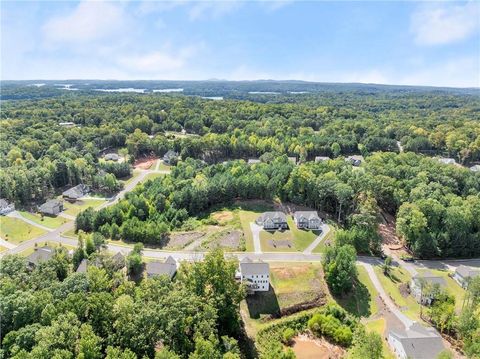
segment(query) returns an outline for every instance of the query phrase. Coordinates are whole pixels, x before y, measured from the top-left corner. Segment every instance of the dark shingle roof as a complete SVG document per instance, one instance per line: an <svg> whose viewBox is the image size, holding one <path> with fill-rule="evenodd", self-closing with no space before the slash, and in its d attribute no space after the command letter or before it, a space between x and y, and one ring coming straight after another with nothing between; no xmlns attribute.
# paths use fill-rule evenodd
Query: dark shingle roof
<svg viewBox="0 0 480 359"><path fill-rule="evenodd" d="M55 199L53 199L46 202L39 207L39 211L42 212L52 212L55 207L64 205L63 204L63 202L59 200Z"/></svg>
<svg viewBox="0 0 480 359"><path fill-rule="evenodd" d="M446 282L445 279L437 275L435 275L428 271L424 272L422 272L417 274L412 278L415 282L419 282L421 280L425 281L426 283L433 284L437 284L441 286L446 286Z"/></svg>
<svg viewBox="0 0 480 359"><path fill-rule="evenodd" d="M54 251L51 247L45 246L46 247L36 248L33 253L28 256L27 259L28 263L33 265L37 265L42 262L48 261L50 259L54 256Z"/></svg>
<svg viewBox="0 0 480 359"><path fill-rule="evenodd" d="M170 278L173 278L177 270L176 263L175 258L174 260L171 256L164 262L154 261L146 263L146 272L148 276L165 275L166 275Z"/></svg>
<svg viewBox="0 0 480 359"><path fill-rule="evenodd" d="M296 211L294 214L294 218L298 220L302 217L304 217L308 220L315 219L320 219L318 215L317 211Z"/></svg>
<svg viewBox="0 0 480 359"><path fill-rule="evenodd" d="M283 222L287 222L287 219L285 213L278 211L274 211L270 212L264 212L256 221L263 222L268 219L275 220L275 219L280 221Z"/></svg>
<svg viewBox="0 0 480 359"><path fill-rule="evenodd" d="M65 197L76 199L80 198L87 194L89 190L87 186L83 184L80 184L67 190L61 194Z"/></svg>

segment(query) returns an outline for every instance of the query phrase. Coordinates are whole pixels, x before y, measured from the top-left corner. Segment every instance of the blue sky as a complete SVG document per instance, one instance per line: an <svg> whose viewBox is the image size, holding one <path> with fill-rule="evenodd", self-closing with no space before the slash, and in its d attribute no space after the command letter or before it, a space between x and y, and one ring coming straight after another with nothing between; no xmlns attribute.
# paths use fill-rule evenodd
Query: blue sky
<svg viewBox="0 0 480 359"><path fill-rule="evenodd" d="M192 2L118 1L114 2L68 1L11 2L1 1L1 79L163 79L200 80L213 78L235 80L274 79L293 79L328 82L355 82L466 87L480 86L480 2L397 2L391 1L339 2L253 1Z"/></svg>

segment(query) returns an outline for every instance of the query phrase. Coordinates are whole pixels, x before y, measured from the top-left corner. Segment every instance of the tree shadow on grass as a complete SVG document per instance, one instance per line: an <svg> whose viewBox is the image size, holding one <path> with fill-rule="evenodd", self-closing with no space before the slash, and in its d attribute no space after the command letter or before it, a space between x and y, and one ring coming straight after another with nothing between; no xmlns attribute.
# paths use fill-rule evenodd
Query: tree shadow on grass
<svg viewBox="0 0 480 359"><path fill-rule="evenodd" d="M370 304L371 300L375 300L371 296L367 288L364 284L359 281L356 281L352 290L350 293L342 296L334 296L337 303L350 313L358 317L368 317L372 314L370 308Z"/></svg>
<svg viewBox="0 0 480 359"><path fill-rule="evenodd" d="M257 319L262 315L270 315L276 317L280 315L280 308L274 288L270 284L270 288L268 292L257 292L246 297L246 301L250 317L250 318Z"/></svg>

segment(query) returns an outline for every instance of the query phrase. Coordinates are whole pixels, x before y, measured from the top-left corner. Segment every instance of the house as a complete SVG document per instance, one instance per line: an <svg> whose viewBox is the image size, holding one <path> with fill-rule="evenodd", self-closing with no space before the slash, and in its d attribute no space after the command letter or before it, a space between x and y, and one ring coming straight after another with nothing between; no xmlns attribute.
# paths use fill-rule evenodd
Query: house
<svg viewBox="0 0 480 359"><path fill-rule="evenodd" d="M108 161L117 161L121 158L120 157L117 153L109 153L104 155L104 159Z"/></svg>
<svg viewBox="0 0 480 359"><path fill-rule="evenodd" d="M75 125L75 123L73 122L59 122L59 125L65 127L74 127Z"/></svg>
<svg viewBox="0 0 480 359"><path fill-rule="evenodd" d="M76 271L78 273L86 273L89 266L101 267L106 268L110 268L115 271L121 271L125 268L126 264L125 258L121 252L117 252L114 256L97 256L92 260L83 259L79 265Z"/></svg>
<svg viewBox="0 0 480 359"><path fill-rule="evenodd" d="M364 160L363 156L360 156L354 155L346 158L345 161L350 163L354 166L357 167L361 165L361 164Z"/></svg>
<svg viewBox="0 0 480 359"><path fill-rule="evenodd" d="M295 157L288 157L288 160L295 165L297 164L297 158Z"/></svg>
<svg viewBox="0 0 480 359"><path fill-rule="evenodd" d="M79 185L73 187L67 190L62 193L62 197L70 201L75 201L79 199L89 193L89 187L83 184L79 184Z"/></svg>
<svg viewBox="0 0 480 359"><path fill-rule="evenodd" d="M15 210L15 206L14 203L11 203L9 202L5 199L0 199L0 215L5 215Z"/></svg>
<svg viewBox="0 0 480 359"><path fill-rule="evenodd" d="M88 260L84 258L80 263L76 270L77 273L86 273L87 271L88 264Z"/></svg>
<svg viewBox="0 0 480 359"><path fill-rule="evenodd" d="M55 216L62 212L64 208L63 205L63 201L55 199L53 199L46 202L39 207L39 212L46 215L50 215Z"/></svg>
<svg viewBox="0 0 480 359"><path fill-rule="evenodd" d="M241 282L246 284L248 290L253 292L260 291L269 291L269 264L262 261L262 260L257 261L253 261L247 257L240 262L239 267L239 275Z"/></svg>
<svg viewBox="0 0 480 359"><path fill-rule="evenodd" d="M480 268L475 268L467 266L461 265L456 268L456 269L453 275L453 279L457 281L459 285L466 289L468 285L468 283L470 279L475 277L480 276Z"/></svg>
<svg viewBox="0 0 480 359"><path fill-rule="evenodd" d="M276 211L274 212L264 212L261 216L257 218L255 222L266 230L275 229L287 229L288 225L286 215L282 212Z"/></svg>
<svg viewBox="0 0 480 359"><path fill-rule="evenodd" d="M315 156L315 162L322 162L330 160L330 157L324 156Z"/></svg>
<svg viewBox="0 0 480 359"><path fill-rule="evenodd" d="M259 159L255 159L251 158L253 159L248 159L247 164L254 164L261 163L261 160Z"/></svg>
<svg viewBox="0 0 480 359"><path fill-rule="evenodd" d="M46 246L45 247L37 248L34 249L34 252L27 257L27 263L30 268L33 268L43 262L45 262L51 259L54 255L54 251L55 250L50 247Z"/></svg>
<svg viewBox="0 0 480 359"><path fill-rule="evenodd" d="M118 252L113 256L111 258L114 269L118 271L123 269L126 265L126 261L125 256L120 252Z"/></svg>
<svg viewBox="0 0 480 359"><path fill-rule="evenodd" d="M443 157L438 159L439 162L445 164L456 164L456 160L452 158L443 158Z"/></svg>
<svg viewBox="0 0 480 359"><path fill-rule="evenodd" d="M166 152L163 157L163 161L165 164L169 164L169 165L178 159L178 153L174 151L170 150Z"/></svg>
<svg viewBox="0 0 480 359"><path fill-rule="evenodd" d="M420 324L415 322L405 329L398 330L398 329L393 330L393 329L388 332L387 340L392 350L397 357L401 359L429 359L437 358L438 356L445 348L443 344L442 338L434 328L430 327L424 327Z"/></svg>
<svg viewBox="0 0 480 359"><path fill-rule="evenodd" d="M474 172L480 172L480 165L476 164L478 165L475 165L471 167L470 168L471 171Z"/></svg>
<svg viewBox="0 0 480 359"><path fill-rule="evenodd" d="M147 275L147 277L151 277L165 275L172 279L176 273L177 269L177 262L173 257L169 256L165 262L156 261L148 262L147 261L145 270Z"/></svg>
<svg viewBox="0 0 480 359"><path fill-rule="evenodd" d="M293 218L297 228L302 229L310 229L315 230L320 228L322 224L322 222L318 215L317 211L297 211L293 214Z"/></svg>
<svg viewBox="0 0 480 359"><path fill-rule="evenodd" d="M417 301L422 304L429 305L431 304L435 294L432 290L436 287L445 288L446 284L445 279L439 276L435 275L428 271L419 273L414 276L411 281L410 286L411 293Z"/></svg>

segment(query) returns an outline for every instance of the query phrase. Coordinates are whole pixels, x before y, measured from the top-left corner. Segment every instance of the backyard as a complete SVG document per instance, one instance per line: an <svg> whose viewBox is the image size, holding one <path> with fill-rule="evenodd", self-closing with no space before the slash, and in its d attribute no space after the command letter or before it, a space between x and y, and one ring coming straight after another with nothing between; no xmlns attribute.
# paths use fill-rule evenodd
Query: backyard
<svg viewBox="0 0 480 359"><path fill-rule="evenodd" d="M76 203L72 203L65 201L64 204L64 209L65 207L64 213L70 215L75 216L82 211L90 207L96 208L105 202L105 200L99 199L83 199L85 200L81 200L74 202Z"/></svg>
<svg viewBox="0 0 480 359"><path fill-rule="evenodd" d="M21 215L23 217L36 223L49 228L53 229L57 228L68 221L68 219L58 216L57 217L45 216L42 217L40 214L23 211L18 211Z"/></svg>
<svg viewBox="0 0 480 359"><path fill-rule="evenodd" d="M5 240L11 243L16 244L35 238L46 233L46 231L25 222L20 219L2 216L0 218L0 237Z"/></svg>

